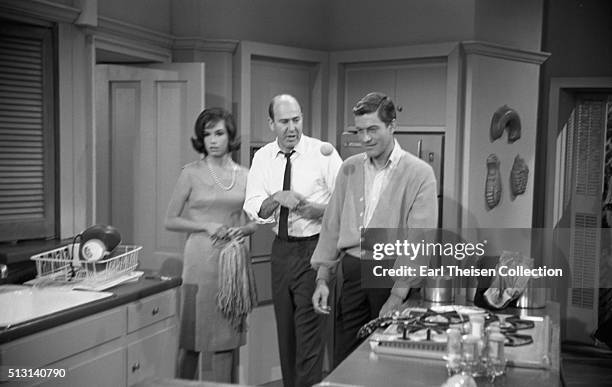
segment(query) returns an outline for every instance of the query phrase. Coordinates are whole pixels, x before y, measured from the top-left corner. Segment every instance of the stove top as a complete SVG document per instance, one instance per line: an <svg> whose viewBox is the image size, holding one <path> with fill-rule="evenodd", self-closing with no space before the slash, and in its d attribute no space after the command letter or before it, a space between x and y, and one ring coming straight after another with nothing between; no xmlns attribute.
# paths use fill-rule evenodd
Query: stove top
<svg viewBox="0 0 612 387"><path fill-rule="evenodd" d="M532 336L516 333L520 331L534 328L534 321L525 320L513 315L495 314L479 308L456 306L444 306L426 309L422 308L408 308L403 311L392 316L378 318L363 326L357 335L363 338L369 336L379 328L393 327L403 340L446 342L446 330L450 328L458 328L462 333L469 332L469 315L482 314L485 320L485 327L493 323L498 323L502 334L506 337L505 346L514 346L527 345L533 342Z"/></svg>
<svg viewBox="0 0 612 387"><path fill-rule="evenodd" d="M549 327L542 324L545 319L496 313L492 313L480 308L449 305L429 308L408 308L391 316L376 319L363 326L359 332L360 337L370 336L370 340L374 342L379 352L398 354L405 354L431 358L441 358L445 352L447 339L446 330L450 328L458 328L462 333L470 331L469 319L470 315L477 314L483 315L485 320L485 327L494 323L499 324L500 330L505 337L505 345L510 353L514 347L523 347L524 351L517 348L514 352L521 352L520 357L532 350L535 335L544 333ZM535 358L529 360L529 364L541 365L542 358L537 354ZM535 345L542 348L542 339ZM381 334L379 328L384 329Z"/></svg>

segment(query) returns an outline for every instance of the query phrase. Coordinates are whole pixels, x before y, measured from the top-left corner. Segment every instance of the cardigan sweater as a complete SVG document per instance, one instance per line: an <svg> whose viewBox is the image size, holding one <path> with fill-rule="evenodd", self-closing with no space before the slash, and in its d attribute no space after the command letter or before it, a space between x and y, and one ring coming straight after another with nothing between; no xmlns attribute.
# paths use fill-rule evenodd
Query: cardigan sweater
<svg viewBox="0 0 612 387"><path fill-rule="evenodd" d="M311 259L311 265L317 272L317 279L329 280L330 274L342 257L339 253L346 250L359 251L365 206L364 195L364 163L369 161L365 152L353 156L344 161L337 176L335 188L324 215L319 240ZM424 161L406 151L391 174L388 184L384 187L373 215L368 225L369 228L386 228L401 229L426 228L431 229L437 227L438 207L435 175L431 166Z"/></svg>

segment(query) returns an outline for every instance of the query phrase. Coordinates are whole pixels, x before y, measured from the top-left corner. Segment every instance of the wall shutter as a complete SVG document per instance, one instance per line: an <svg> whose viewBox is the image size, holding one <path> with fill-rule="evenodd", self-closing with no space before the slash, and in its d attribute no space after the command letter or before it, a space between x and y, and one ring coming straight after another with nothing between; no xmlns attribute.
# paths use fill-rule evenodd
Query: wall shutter
<svg viewBox="0 0 612 387"><path fill-rule="evenodd" d="M53 102L54 74L53 31L49 28L4 23L0 28L0 241L40 238L55 237L55 168Z"/></svg>
<svg viewBox="0 0 612 387"><path fill-rule="evenodd" d="M604 95L580 95L576 100L576 104L567 127L573 132L568 134L567 163L569 177L565 180L571 183L571 193L569 202L571 235L570 240L569 260L571 273L571 287L568 297L567 311L568 315L566 330L567 339L584 342L590 342L589 335L597 328L600 266L602 241L601 227L602 217L602 193L605 128L605 115L606 103Z"/></svg>

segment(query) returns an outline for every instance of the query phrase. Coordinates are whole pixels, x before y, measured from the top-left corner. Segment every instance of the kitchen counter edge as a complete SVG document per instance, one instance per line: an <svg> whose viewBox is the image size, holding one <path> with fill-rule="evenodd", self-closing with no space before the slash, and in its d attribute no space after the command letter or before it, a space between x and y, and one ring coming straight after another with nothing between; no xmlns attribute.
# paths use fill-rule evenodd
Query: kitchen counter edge
<svg viewBox="0 0 612 387"><path fill-rule="evenodd" d="M6 328L0 328L0 345L4 344L19 338L23 337L89 316L122 305L180 286L183 283L181 277L176 277L163 280L159 279L141 278L136 282L119 285L105 291L114 293L113 296L48 315L30 321Z"/></svg>

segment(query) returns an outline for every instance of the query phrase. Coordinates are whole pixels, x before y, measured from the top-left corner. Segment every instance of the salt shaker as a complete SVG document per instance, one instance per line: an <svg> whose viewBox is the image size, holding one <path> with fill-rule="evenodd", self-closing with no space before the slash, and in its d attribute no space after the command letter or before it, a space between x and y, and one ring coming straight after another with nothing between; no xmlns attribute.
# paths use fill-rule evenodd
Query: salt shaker
<svg viewBox="0 0 612 387"><path fill-rule="evenodd" d="M505 372L506 361L504 353L504 345L505 339L504 335L498 332L493 332L489 335L488 342L488 352L487 373L493 381L496 377L504 374Z"/></svg>
<svg viewBox="0 0 612 387"><path fill-rule="evenodd" d="M462 352L461 334L459 329L454 328L450 328L446 330L447 336L447 347L446 356L445 356L448 375L451 376L460 372L461 372L461 362Z"/></svg>
<svg viewBox="0 0 612 387"><path fill-rule="evenodd" d="M462 371L468 374L473 376L478 373L478 369L480 364L480 344L481 340L479 337L471 335L464 335L462 338L462 354L461 361Z"/></svg>
<svg viewBox="0 0 612 387"><path fill-rule="evenodd" d="M485 366L487 357L487 352L486 348L487 346L485 333L485 329L484 316L480 314L476 315L470 315L470 321L472 330L471 332L471 336L477 338L477 343L478 361L473 365L472 372L472 376L477 377L486 375L487 371Z"/></svg>

